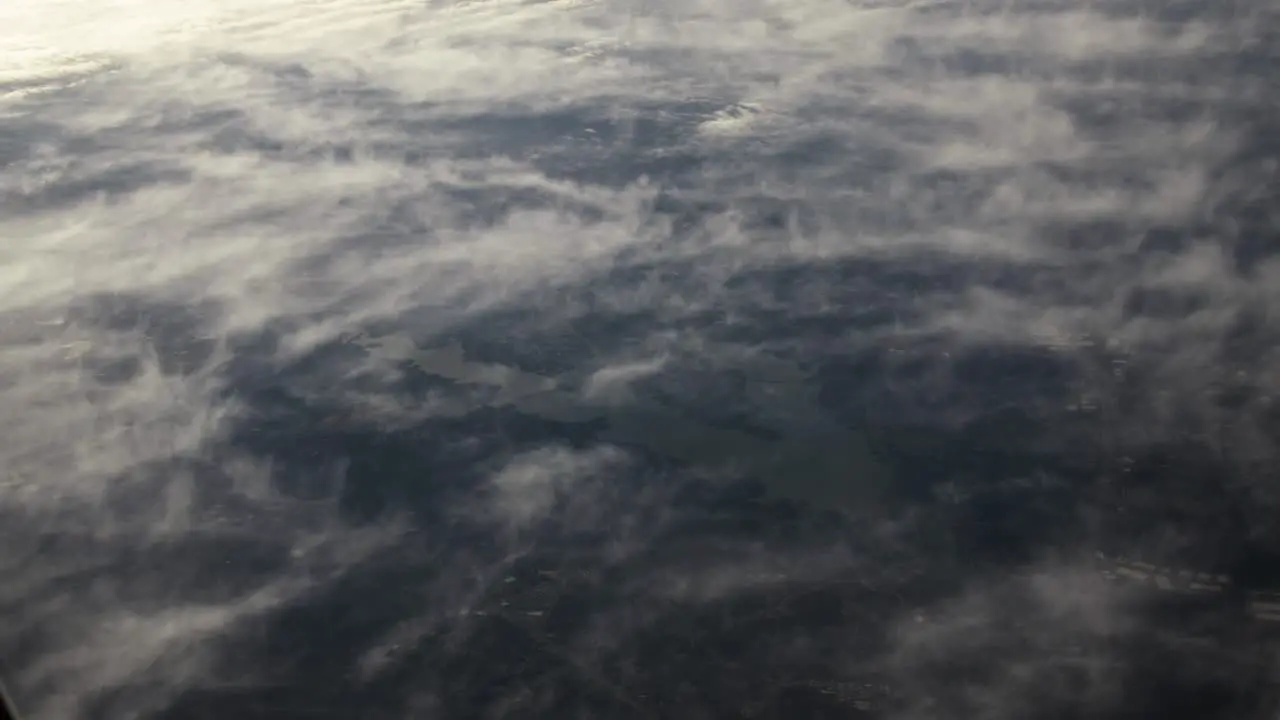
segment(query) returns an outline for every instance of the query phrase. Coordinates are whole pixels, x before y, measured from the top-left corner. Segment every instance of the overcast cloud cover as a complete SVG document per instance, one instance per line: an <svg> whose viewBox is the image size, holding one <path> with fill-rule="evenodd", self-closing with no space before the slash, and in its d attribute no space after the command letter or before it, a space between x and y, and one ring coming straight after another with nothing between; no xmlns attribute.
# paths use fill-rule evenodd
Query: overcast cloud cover
<svg viewBox="0 0 1280 720"><path fill-rule="evenodd" d="M545 537L586 537L609 561L641 563L618 587L654 601L605 607L564 646L588 667L672 602L705 603L788 579L888 582L911 511L879 511L837 546L700 541L667 555L650 544L685 523L676 477L687 471L718 488L744 468L732 435L690 431L637 399L658 393L746 411L777 432L834 439L848 422L956 427L1002 405L1051 421L1090 416L1053 445L1088 440L1127 450L1194 437L1231 469L1245 536L1271 538L1280 381L1277 2L720 0L44 0L0 5L0 611L6 680L27 718L140 717L164 711L196 688L273 685L284 657L302 673L374 684L388 717L447 717L447 686L424 669L407 690L376 684L403 652L455 620ZM901 717L1031 717L1053 699L1038 644L1047 632L1093 638L1126 631L1127 600L1097 584L1079 552L1043 558L1030 575L966 585L950 598L882 620L897 629L871 657L841 650L839 634L778 640L778 657L815 653L845 667L875 665L910 692ZM331 603L353 630L309 630L312 645L342 643L341 669L304 657L309 643L260 648L272 625ZM1011 614L1028 627L1006 668L955 683L934 666L945 656L989 659ZM648 467L637 455L650 440L698 468ZM1108 707L1117 697L1097 668L1075 699ZM565 438L537 422L611 426L595 439ZM528 699L499 698L475 712L526 717ZM983 358L1038 349L1046 360L982 367ZM364 619L351 599L373 597L391 621ZM341 434L381 461L360 460L337 443ZM599 683L625 685L626 673L600 669ZM370 488L378 473L396 475L396 490ZM806 464L777 471L802 486ZM821 454L802 437L792 456ZM422 451L432 465L398 460Z"/></svg>

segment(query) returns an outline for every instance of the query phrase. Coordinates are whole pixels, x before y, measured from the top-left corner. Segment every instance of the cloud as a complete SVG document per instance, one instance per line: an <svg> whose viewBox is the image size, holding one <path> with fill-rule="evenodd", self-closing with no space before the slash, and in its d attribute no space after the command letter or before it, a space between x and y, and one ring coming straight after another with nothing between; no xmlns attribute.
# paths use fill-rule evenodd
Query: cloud
<svg viewBox="0 0 1280 720"><path fill-rule="evenodd" d="M627 387L634 382L659 372L668 361L664 356L652 359L607 366L592 373L588 378L584 387L584 394L589 401L603 400L608 401L626 397Z"/></svg>
<svg viewBox="0 0 1280 720"><path fill-rule="evenodd" d="M1061 704L1100 712L1121 702L1118 674L1124 662L1117 649L1135 621L1123 597L1090 569L1050 564L1020 578L979 580L963 594L936 607L907 615L897 630L897 641L888 663L898 677L908 705L902 717L931 717L949 714L964 717L1015 717L1027 711L1044 711Z"/></svg>
<svg viewBox="0 0 1280 720"><path fill-rule="evenodd" d="M121 715L133 715L201 684L239 628L324 594L342 578L368 571L378 549L414 547L402 522L362 521L352 506L382 507L349 441L382 458L411 446L439 472L394 470L413 480L387 497L421 499L445 485L524 535L548 517L589 528L615 521L631 556L667 529L664 492L635 498L608 477L648 461L631 449L576 450L523 423L500 445L491 413L507 412L578 431L654 390L642 380L744 375L738 390L670 381L677 394L718 391L721 425L742 405L756 422L784 434L811 408L940 426L960 424L1007 401L1051 422L1086 395L1103 398L1096 433L1129 449L1194 433L1215 443L1242 469L1274 460L1277 334L1269 328L1280 268L1264 246L1275 219L1257 205L1274 191L1275 149L1251 144L1275 131L1264 117L1267 74L1232 59L1257 56L1276 12L1264 2L1226 18L1212 8L1183 18L1117 0L1070 8L1059 3L652 0L429 2L325 0L73 4L62 1L0 8L0 238L0 520L0 565L16 578L1 597L20 625L0 633L0 648L35 648L13 684L33 717L74 717L116 692ZM786 564L791 556L743 551L676 568L672 594L710 601L751 593L759 565ZM947 653L986 643L999 613L982 593L943 607L941 624L904 630L896 658L914 668L930 631ZM1013 582L1031 624L1102 632L1088 605L1097 590L1071 571L1051 571L1066 589ZM185 542L276 557L259 571L209 564L209 582L242 589L221 597L166 586L165 553ZM1016 399L970 370L990 349L1053 354L1060 381L1019 380ZM422 591L428 619L444 617L481 591L444 580ZM459 553L448 566L492 576L508 561ZM1004 677L983 692L1029 698L1020 680ZM1249 391L1240 407L1223 407L1216 398L1233 388ZM817 369L853 366L841 386ZM1273 498L1271 485L1249 481L1250 496Z"/></svg>
<svg viewBox="0 0 1280 720"><path fill-rule="evenodd" d="M611 478L601 476L622 463L626 457L618 449L605 447L581 454L565 448L543 448L517 456L494 475L490 481L493 511L514 529L522 529L544 520L559 506L566 503L584 510L591 501L575 502L575 496L592 496L600 491L583 483L609 483ZM578 522L584 519L579 514L568 521Z"/></svg>

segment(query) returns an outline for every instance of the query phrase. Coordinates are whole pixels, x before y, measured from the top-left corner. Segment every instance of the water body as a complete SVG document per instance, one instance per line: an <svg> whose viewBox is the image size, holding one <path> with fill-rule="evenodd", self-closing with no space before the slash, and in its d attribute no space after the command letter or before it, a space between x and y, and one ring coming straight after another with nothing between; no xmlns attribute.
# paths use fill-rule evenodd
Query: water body
<svg viewBox="0 0 1280 720"><path fill-rule="evenodd" d="M810 386L799 369L776 362L773 377L748 378L743 400L754 406L748 410L753 418L776 426L781 436L770 442L757 435L701 422L663 404L640 396L623 380L614 380L607 396L600 397L600 371L574 389L547 377L496 364L469 362L462 347L456 343L435 349L421 349L407 336L355 340L381 362L405 362L423 373L464 384L497 389L487 404L559 422L582 423L603 420L607 428L601 439L622 446L636 446L667 459L714 471L724 466L740 472L747 468L764 479L772 495L849 513L863 512L892 486L890 472L875 456L862 434L825 421L820 409L801 398Z"/></svg>

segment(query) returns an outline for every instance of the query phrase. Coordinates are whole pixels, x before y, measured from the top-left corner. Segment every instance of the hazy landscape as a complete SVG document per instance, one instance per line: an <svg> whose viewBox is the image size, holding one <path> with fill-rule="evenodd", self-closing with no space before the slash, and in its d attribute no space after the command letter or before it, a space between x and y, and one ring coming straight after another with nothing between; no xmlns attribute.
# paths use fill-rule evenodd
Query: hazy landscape
<svg viewBox="0 0 1280 720"><path fill-rule="evenodd" d="M1280 5L1274 0L1199 2L1140 0L414 0L46 0L0 6L0 645L0 675L23 718L935 718L1273 718L1279 710L1280 521Z"/></svg>

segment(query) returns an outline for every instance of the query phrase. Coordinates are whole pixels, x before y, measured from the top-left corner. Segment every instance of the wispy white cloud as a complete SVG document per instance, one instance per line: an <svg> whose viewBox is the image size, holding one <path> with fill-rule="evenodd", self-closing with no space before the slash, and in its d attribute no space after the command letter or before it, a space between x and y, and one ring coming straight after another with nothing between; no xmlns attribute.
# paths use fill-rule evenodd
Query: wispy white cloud
<svg viewBox="0 0 1280 720"><path fill-rule="evenodd" d="M666 356L652 359L609 365L593 372L586 380L583 391L588 401L613 401L624 400L629 396L628 388L632 383L660 372L667 362Z"/></svg>
<svg viewBox="0 0 1280 720"><path fill-rule="evenodd" d="M1150 438L1189 414L1209 427L1220 419L1205 393L1217 381L1244 371L1262 395L1279 392L1274 332L1259 328L1257 361L1228 367L1221 352L1245 312L1268 312L1279 300L1276 262L1259 262L1243 273L1232 252L1242 233L1230 203L1259 176L1231 166L1256 128L1234 113L1258 82L1220 69L1180 72L1254 46L1275 8L1256 2L1250 16L1161 19L1118 0L1065 7L1061 3L654 0L428 2L321 0L72 3L61 0L0 7L0 231L0 512L23 518L13 538L86 533L113 547L147 547L166 538L230 532L200 510L190 478L153 479L145 470L182 456L224 466L240 505L275 517L255 532L290 548L342 548L368 533L336 520L335 502L289 499L271 486L267 458L222 455L233 434L257 419L234 373L249 337L275 336L260 362L279 376L367 326L395 324L426 344L508 311L532 317L511 345L558 333L586 318L628 319L626 342L577 363L585 400L624 402L629 384L670 369L669 352L701 353L718 366L742 366L765 343L802 355L846 355L881 346L932 357L930 377L947 379L951 354L979 345L1041 346L1045 337L1103 336L1161 382L1127 422ZM240 621L307 592L316 571L303 558L249 595L220 605L178 601L157 614L67 594L37 619L67 618L81 645L38 660L18 686L50 700L41 717L71 717L95 689L154 679L177 687L199 679L202 647ZM394 393L406 380L373 353L289 389L346 409L347 416L398 429L479 406L435 390L413 403ZM621 461L619 454L548 448L516 457L488 483L494 510L523 527ZM79 558L24 541L5 544L0 562L25 574L5 603L34 598L81 567ZM896 321L871 328L831 325L884 299L874 271L943 277L895 289ZM1187 313L1135 312L1134 295L1152 290L1197 297ZM1161 255L1140 249L1150 230L1175 228L1189 239ZM1237 432L1266 452L1262 409L1243 411ZM323 561L347 569L363 561L360 553ZM724 568L722 591L737 592L735 569ZM787 270L804 275L789 291L777 279ZM137 637L119 662L120 633ZM770 218L764 199L792 208ZM825 320L821 338L803 330Z"/></svg>
<svg viewBox="0 0 1280 720"><path fill-rule="evenodd" d="M545 519L560 505L582 505L574 502L574 495L598 496L598 489L583 484L607 483L618 478L609 478L611 468L617 474L617 468L626 458L617 449L605 448L582 454L563 448L545 448L518 456L494 475L490 482L492 495L491 509L514 529L522 529ZM570 521L581 520L580 515Z"/></svg>
<svg viewBox="0 0 1280 720"><path fill-rule="evenodd" d="M1124 641L1140 628L1132 597L1105 582L1094 570L1076 564L1049 562L1019 577L980 580L960 595L938 606L905 613L896 631L897 641L888 663L898 680L906 704L901 717L934 717L943 714L978 717L1011 717L1064 705L1101 710L1121 702L1120 674L1128 661L1121 654ZM962 662L968 673L965 681L958 681L952 671Z"/></svg>

